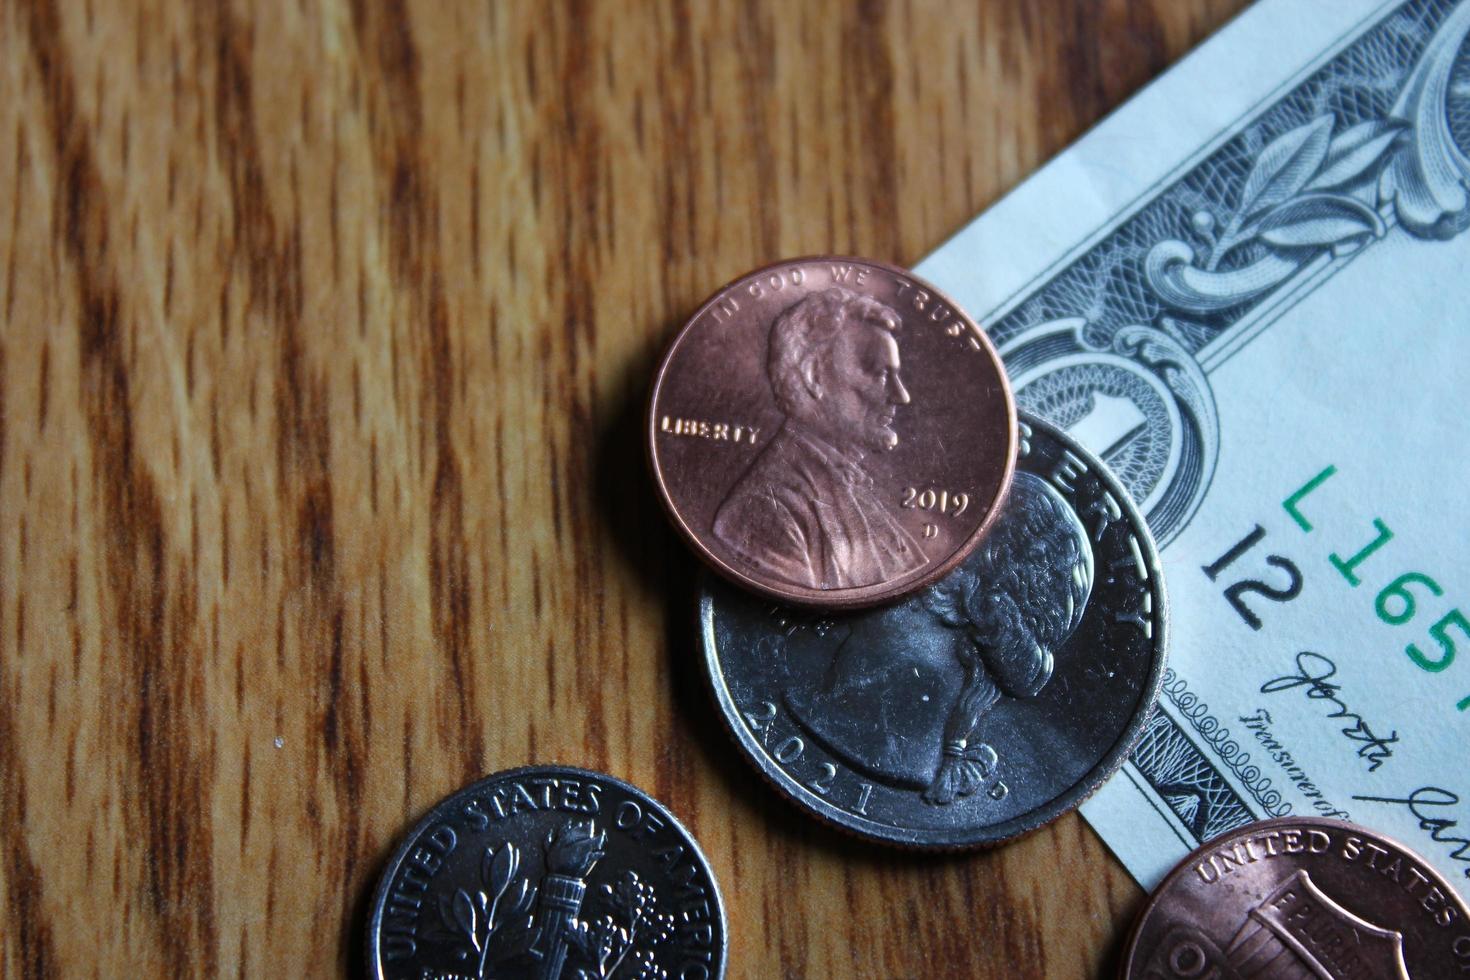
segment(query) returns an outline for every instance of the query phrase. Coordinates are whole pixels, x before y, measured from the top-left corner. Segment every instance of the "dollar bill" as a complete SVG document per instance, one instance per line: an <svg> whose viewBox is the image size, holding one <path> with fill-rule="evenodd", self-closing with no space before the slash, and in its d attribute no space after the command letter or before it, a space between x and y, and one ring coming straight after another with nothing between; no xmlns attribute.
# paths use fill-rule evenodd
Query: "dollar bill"
<svg viewBox="0 0 1470 980"><path fill-rule="evenodd" d="M1021 406L1057 421L1104 457L1138 498L1161 546L1174 617L1171 663L1159 707L1132 759L1083 812L1137 879L1148 888L1197 844L1257 818L1295 814L1346 817L1403 840L1470 891L1470 353L1470 0L1266 0L1250 9L922 263L918 270L981 316L1008 365Z"/></svg>

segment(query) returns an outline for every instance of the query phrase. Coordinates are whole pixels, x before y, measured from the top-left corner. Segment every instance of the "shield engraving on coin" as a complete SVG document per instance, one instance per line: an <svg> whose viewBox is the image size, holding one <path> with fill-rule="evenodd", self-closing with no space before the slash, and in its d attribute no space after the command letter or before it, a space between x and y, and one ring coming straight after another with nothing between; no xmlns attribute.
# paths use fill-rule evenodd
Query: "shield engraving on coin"
<svg viewBox="0 0 1470 980"><path fill-rule="evenodd" d="M499 774L463 790L441 803L415 828L389 864L376 895L369 930L369 961L375 977L447 980L523 977L539 980L650 980L677 977L699 980L723 976L725 933L720 897L708 867L693 840L663 807L632 787L604 775L563 767L538 767Z"/></svg>
<svg viewBox="0 0 1470 980"><path fill-rule="evenodd" d="M1395 930L1380 928L1346 910L1317 887L1306 869L1300 869L1280 884L1248 913L1229 945L1232 963L1243 976L1268 976L1266 963L1279 963L1286 953L1306 966L1331 974L1334 965L1331 950L1352 948L1355 963L1361 961L1372 975L1383 977L1408 977L1408 972L1403 960L1402 935ZM1252 960L1261 965L1249 967Z"/></svg>
<svg viewBox="0 0 1470 980"><path fill-rule="evenodd" d="M1023 416L1021 456L1007 501L976 551L941 581L897 604L856 613L820 614L761 602L709 579L701 600L704 645L715 693L745 751L780 789L819 816L876 839L913 845L951 847L993 842L1033 828L1077 804L1122 761L1152 707L1162 669L1166 641L1162 584L1146 526L1107 470L1056 429Z"/></svg>
<svg viewBox="0 0 1470 980"><path fill-rule="evenodd" d="M1404 962L1401 932L1380 928L1348 911L1320 890L1305 870L1299 870L1241 916L1239 929L1221 946L1194 926L1176 924L1155 950L1151 963L1142 971L1144 977L1213 976L1220 980L1269 980L1281 976L1334 978L1354 975L1391 980L1408 980L1410 975Z"/></svg>
<svg viewBox="0 0 1470 980"><path fill-rule="evenodd" d="M1378 980L1433 980L1470 975L1470 911L1444 878L1406 847L1367 828L1325 818L1289 816L1245 825L1204 844L1176 867L1157 888L1134 928L1121 973L1124 978L1163 980L1216 977L1220 980L1264 980L1282 977L1333 980L1362 977Z"/></svg>

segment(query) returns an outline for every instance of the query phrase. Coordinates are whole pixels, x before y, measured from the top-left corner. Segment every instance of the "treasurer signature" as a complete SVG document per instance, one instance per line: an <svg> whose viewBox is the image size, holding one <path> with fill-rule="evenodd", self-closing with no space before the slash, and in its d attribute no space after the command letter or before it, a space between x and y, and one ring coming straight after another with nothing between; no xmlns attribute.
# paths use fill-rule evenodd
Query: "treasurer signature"
<svg viewBox="0 0 1470 980"><path fill-rule="evenodd" d="M1435 815L1437 809L1457 806L1461 801L1458 795L1441 787L1429 786L1418 788L1404 798L1365 796L1354 796L1355 800L1401 806L1419 821L1419 829L1428 831L1431 839L1438 843L1453 846L1449 856L1452 860L1470 864L1470 839L1448 833L1458 827L1458 821L1452 817ZM1470 879L1470 867L1465 867L1464 875Z"/></svg>
<svg viewBox="0 0 1470 980"><path fill-rule="evenodd" d="M1400 740L1395 730L1385 737L1378 736L1359 714L1350 710L1338 694L1343 688L1340 684L1330 683L1330 679L1336 676L1338 666L1329 658L1316 652L1304 651L1297 654L1295 660L1296 672L1272 679L1261 686L1260 692L1265 694L1282 692L1300 688L1308 699L1326 702L1332 709L1327 718L1344 720L1341 732L1351 742L1359 743L1356 754L1366 761L1368 772L1376 771L1393 753L1391 745Z"/></svg>

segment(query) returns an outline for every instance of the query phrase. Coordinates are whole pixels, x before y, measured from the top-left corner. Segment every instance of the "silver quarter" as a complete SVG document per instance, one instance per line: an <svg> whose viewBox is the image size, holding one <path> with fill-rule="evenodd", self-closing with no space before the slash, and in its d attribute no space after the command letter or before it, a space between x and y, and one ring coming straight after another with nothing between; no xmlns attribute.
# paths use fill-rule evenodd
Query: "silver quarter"
<svg viewBox="0 0 1470 980"><path fill-rule="evenodd" d="M537 980L655 980L717 980L725 974L727 935L722 899L709 866L695 841L666 808L635 787L604 774L563 766L539 766L505 771L468 786L441 802L415 826L390 860L373 898L367 932L369 975L380 980L474 980L514 978Z"/></svg>
<svg viewBox="0 0 1470 980"><path fill-rule="evenodd" d="M824 614L776 605L706 575L699 598L702 642L714 694L740 747L770 781L800 807L846 830L877 841L917 847L958 848L997 843L1041 826L1079 804L1116 770L1138 739L1156 701L1167 648L1166 600L1158 557L1146 524L1125 490L1103 463L1049 423L1021 414L1017 473L999 517L976 551L946 578L897 604L856 613Z"/></svg>

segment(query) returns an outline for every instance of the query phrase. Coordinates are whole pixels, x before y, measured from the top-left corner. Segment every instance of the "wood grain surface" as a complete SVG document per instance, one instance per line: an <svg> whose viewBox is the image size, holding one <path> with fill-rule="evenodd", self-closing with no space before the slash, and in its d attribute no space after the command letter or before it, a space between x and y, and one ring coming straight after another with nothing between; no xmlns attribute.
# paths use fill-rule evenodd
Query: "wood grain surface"
<svg viewBox="0 0 1470 980"><path fill-rule="evenodd" d="M0 968L6 977L359 976L365 902L393 842L439 797L494 769L547 760L607 770L665 800L701 840L728 899L731 977L1105 976L1142 894L1078 816L989 854L929 859L858 845L817 826L764 787L717 723L694 653L689 558L667 525L649 487L637 428L654 359L686 314L727 278L777 257L831 250L913 263L1238 10L1243 0L1034 0L711 4L148 0L0 1L0 903Z"/></svg>

